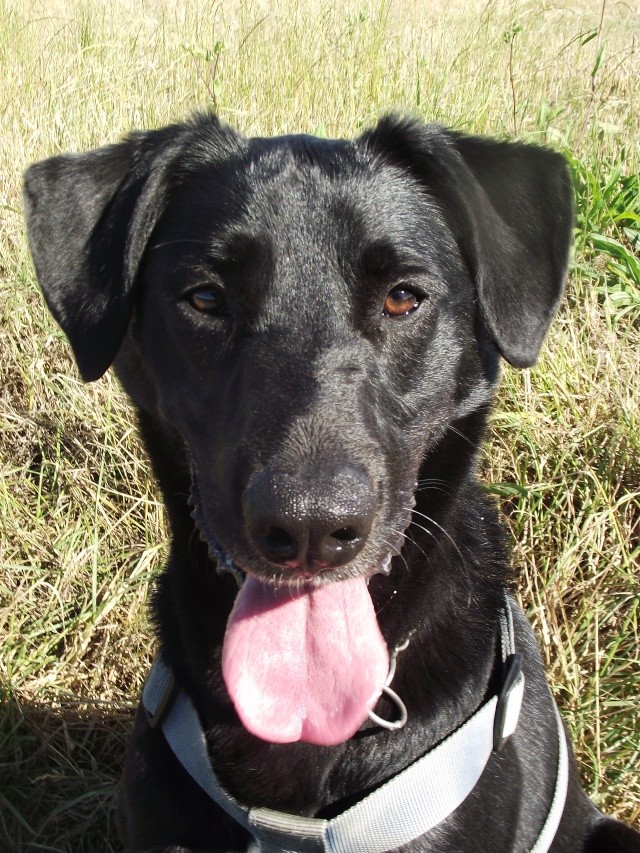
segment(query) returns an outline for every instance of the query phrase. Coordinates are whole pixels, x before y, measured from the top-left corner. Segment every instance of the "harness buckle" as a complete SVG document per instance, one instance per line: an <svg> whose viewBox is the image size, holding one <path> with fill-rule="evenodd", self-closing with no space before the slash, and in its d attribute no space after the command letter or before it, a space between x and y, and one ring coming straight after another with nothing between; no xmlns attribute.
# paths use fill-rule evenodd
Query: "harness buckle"
<svg viewBox="0 0 640 853"><path fill-rule="evenodd" d="M493 747L494 751L500 751L506 741L515 731L517 726L523 698L525 681L524 675L522 671L522 656L519 652L508 656L505 662L506 671L495 711L493 737Z"/></svg>
<svg viewBox="0 0 640 853"><path fill-rule="evenodd" d="M172 672L158 656L154 663L143 692L143 707L148 724L153 729L161 726L179 691Z"/></svg>

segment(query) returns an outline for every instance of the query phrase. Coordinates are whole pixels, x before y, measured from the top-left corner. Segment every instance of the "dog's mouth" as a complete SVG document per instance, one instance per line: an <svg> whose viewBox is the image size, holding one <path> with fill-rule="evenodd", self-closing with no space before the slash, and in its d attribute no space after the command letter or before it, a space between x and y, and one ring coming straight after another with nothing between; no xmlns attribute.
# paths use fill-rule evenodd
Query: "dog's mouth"
<svg viewBox="0 0 640 853"><path fill-rule="evenodd" d="M337 578L317 577L280 583L240 567L220 543L207 521L196 476L192 473L191 514L199 533L220 573L230 572L238 582L239 590L227 623L222 655L222 672L228 693L245 728L262 739L279 744L301 740L320 745L333 745L351 738L365 721L383 692L389 671L389 653L378 624L367 583L375 573L389 574L394 553L400 553L401 539L368 572L357 577Z"/></svg>

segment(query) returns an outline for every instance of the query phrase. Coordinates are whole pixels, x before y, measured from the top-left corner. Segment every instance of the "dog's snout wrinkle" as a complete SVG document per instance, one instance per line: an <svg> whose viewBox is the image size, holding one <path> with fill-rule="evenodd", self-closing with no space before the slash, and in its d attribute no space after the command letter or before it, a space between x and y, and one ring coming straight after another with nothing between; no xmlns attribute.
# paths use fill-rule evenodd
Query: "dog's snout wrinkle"
<svg viewBox="0 0 640 853"><path fill-rule="evenodd" d="M374 488L368 477L358 469L347 466L329 474L325 472L306 478L267 468L252 476L243 494L243 513L248 536L259 555L272 563L289 569L318 571L340 567L352 560L364 547L373 523L376 505Z"/></svg>

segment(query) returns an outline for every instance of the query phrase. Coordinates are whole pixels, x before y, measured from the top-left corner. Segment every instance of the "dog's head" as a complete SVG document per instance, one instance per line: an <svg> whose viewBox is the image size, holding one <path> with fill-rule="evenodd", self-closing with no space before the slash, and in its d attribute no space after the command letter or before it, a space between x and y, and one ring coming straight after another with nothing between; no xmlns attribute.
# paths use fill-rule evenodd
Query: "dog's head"
<svg viewBox="0 0 640 853"><path fill-rule="evenodd" d="M70 340L83 378L96 379L114 362L129 396L183 443L189 463L197 523L215 553L227 556L262 585L318 585L386 571L410 521L416 481L423 475L452 480L466 476L478 437L473 426L491 400L501 355L517 367L533 364L562 292L572 223L569 176L562 157L541 148L468 137L433 126L388 118L354 141L331 141L302 136L247 140L209 116L186 124L135 135L122 144L81 155L57 157L31 167L25 179L29 237L39 279L48 305ZM442 469L438 461L447 436L468 433L468 445Z"/></svg>

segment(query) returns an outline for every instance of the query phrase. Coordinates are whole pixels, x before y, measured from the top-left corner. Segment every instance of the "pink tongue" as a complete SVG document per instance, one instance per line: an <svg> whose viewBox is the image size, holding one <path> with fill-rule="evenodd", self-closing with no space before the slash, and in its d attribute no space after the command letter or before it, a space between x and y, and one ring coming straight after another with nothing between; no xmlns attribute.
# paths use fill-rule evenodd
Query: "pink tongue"
<svg viewBox="0 0 640 853"><path fill-rule="evenodd" d="M282 743L300 740L322 745L332 745L345 741L356 732L379 697L388 673L389 661L386 645L378 626L370 596L364 578L348 580L297 593L286 587L276 589L247 575L228 620L223 650L222 666L226 686L242 722L249 731L267 741Z"/></svg>

